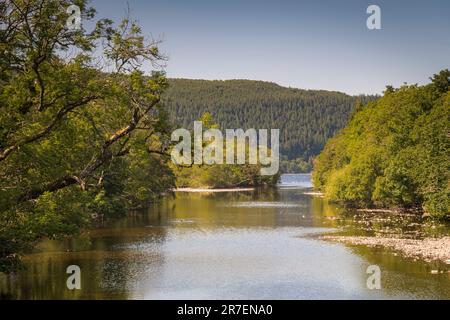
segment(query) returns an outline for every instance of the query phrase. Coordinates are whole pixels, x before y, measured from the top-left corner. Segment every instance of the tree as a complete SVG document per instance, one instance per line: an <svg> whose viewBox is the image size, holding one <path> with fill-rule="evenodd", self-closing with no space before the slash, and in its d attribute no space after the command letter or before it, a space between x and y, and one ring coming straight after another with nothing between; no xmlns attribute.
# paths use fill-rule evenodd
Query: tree
<svg viewBox="0 0 450 320"><path fill-rule="evenodd" d="M325 192L329 199L359 206L376 206L412 208L419 208L436 217L447 217L450 213L450 150L449 129L450 109L449 70L444 70L432 77L432 83L425 86L403 86L396 90L388 90L382 98L367 105L354 115L348 125L337 135L328 141L323 151L316 159L313 175L314 185Z"/></svg>
<svg viewBox="0 0 450 320"><path fill-rule="evenodd" d="M118 208L125 209L146 201L159 192L173 186L173 181L167 167L165 151L168 147L170 127L160 101L167 84L162 67L165 59L158 49L158 41L146 40L135 22L126 17L118 26L106 19L97 21L92 31L66 29L67 7L74 5L79 7L83 23L95 18L95 10L84 0L7 0L0 3L0 199L0 261L0 270L13 265L18 254L42 237L52 237L79 232L79 228L90 223L90 213L110 213ZM155 70L148 76L141 71L143 62L150 62ZM138 166L148 171L138 173ZM158 176L166 171L166 177Z"/></svg>
<svg viewBox="0 0 450 320"><path fill-rule="evenodd" d="M450 70L446 69L441 71L437 74L434 74L432 78L431 76L430 79L438 91L440 93L444 93L448 91L450 86Z"/></svg>
<svg viewBox="0 0 450 320"><path fill-rule="evenodd" d="M209 165L203 164L195 164L188 166L171 164L171 167L176 177L176 185L179 187L216 188L243 187L269 185L274 185L278 182L279 174L271 176L264 176L260 174L261 164L226 164L226 139L224 139L223 150L223 164L213 164ZM212 129L218 129L219 126L214 121L210 113L204 113L199 119L202 123L203 130ZM249 157L249 150L246 146L246 162ZM203 141L203 147L208 145L211 141ZM235 152L237 147L233 140ZM191 136L193 140L193 133Z"/></svg>

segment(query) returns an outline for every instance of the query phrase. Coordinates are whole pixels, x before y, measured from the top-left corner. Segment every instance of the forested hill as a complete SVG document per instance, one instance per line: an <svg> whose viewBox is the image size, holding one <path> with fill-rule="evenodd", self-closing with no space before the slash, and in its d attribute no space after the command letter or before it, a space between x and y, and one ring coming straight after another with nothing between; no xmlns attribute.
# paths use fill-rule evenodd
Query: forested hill
<svg viewBox="0 0 450 320"><path fill-rule="evenodd" d="M316 158L313 176L314 185L322 191L328 199L362 207L372 206L391 207L407 207L420 208L431 215L450 218L450 71L446 69L431 77L432 82L426 86L406 85L399 88L388 87L383 97L365 106L356 112L345 129L328 141L322 153Z"/></svg>
<svg viewBox="0 0 450 320"><path fill-rule="evenodd" d="M307 159L318 154L322 149L327 140L346 125L355 103L359 99L364 103L375 98L368 96L354 97L338 92L311 90L303 90L283 87L274 83L248 80L233 80L219 81L178 79L171 79L169 88L164 97L165 103L173 122L182 127L192 127L193 121L200 118L203 113L207 111L211 113L215 122L221 125L221 129L232 128L255 128L280 129L281 153L291 159L299 157Z"/></svg>

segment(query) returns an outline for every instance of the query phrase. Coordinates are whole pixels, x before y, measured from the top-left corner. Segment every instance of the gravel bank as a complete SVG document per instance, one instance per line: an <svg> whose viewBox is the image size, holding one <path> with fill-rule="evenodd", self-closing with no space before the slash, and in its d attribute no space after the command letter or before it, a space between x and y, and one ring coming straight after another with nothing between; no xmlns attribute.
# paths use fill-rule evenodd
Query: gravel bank
<svg viewBox="0 0 450 320"><path fill-rule="evenodd" d="M328 235L320 237L325 240L326 240L355 245L363 245L371 247L383 247L398 251L407 257L418 258L427 261L439 260L449 264L450 262L450 238L449 236L441 238L427 238L420 240L396 238L370 237L335 236Z"/></svg>

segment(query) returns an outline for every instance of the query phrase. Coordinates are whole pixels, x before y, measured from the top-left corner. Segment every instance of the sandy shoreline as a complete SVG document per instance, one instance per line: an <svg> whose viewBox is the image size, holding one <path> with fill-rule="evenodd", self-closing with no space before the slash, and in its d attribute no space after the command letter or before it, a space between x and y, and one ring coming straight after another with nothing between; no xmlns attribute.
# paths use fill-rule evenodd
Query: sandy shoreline
<svg viewBox="0 0 450 320"><path fill-rule="evenodd" d="M448 236L441 238L427 238L419 240L415 239L394 238L372 237L340 236L326 235L319 238L330 241L355 245L362 245L370 247L382 247L397 251L407 257L422 259L428 262L438 260L448 264L450 264L450 237Z"/></svg>
<svg viewBox="0 0 450 320"><path fill-rule="evenodd" d="M206 193L225 192L233 192L248 191L252 191L256 189L254 188L224 188L218 189L220 188L215 189L201 188L178 188L171 190L174 192L182 192L201 193Z"/></svg>
<svg viewBox="0 0 450 320"><path fill-rule="evenodd" d="M316 196L320 197L324 197L324 194L322 192L308 191L310 192L305 192L302 194L307 195Z"/></svg>

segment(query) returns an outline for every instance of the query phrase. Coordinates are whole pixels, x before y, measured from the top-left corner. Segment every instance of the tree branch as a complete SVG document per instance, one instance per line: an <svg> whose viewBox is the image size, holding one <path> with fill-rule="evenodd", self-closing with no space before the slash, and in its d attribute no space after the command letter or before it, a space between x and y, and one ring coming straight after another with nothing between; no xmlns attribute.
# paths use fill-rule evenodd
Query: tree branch
<svg viewBox="0 0 450 320"><path fill-rule="evenodd" d="M48 126L36 134L25 138L21 141L10 145L0 150L0 162L4 160L11 154L22 146L36 141L41 139L50 133L55 126L59 123L61 119L71 111L76 108L86 104L98 98L99 97L89 97L76 103L69 104L65 106L58 111L53 119Z"/></svg>
<svg viewBox="0 0 450 320"><path fill-rule="evenodd" d="M53 192L74 184L79 183L83 189L85 186L85 180L90 177L100 167L115 157L120 157L128 154L129 149L124 149L125 145L123 143L121 150L115 153L111 152L110 148L115 142L131 133L137 126L139 122L150 109L159 102L159 98L158 98L145 108L145 112L141 114L139 107L135 107L130 123L125 127L117 131L108 139L104 142L98 155L94 157L86 167L78 174L66 175L46 185L29 190L18 197L16 202L19 204L30 200L34 200L40 197L44 192Z"/></svg>

